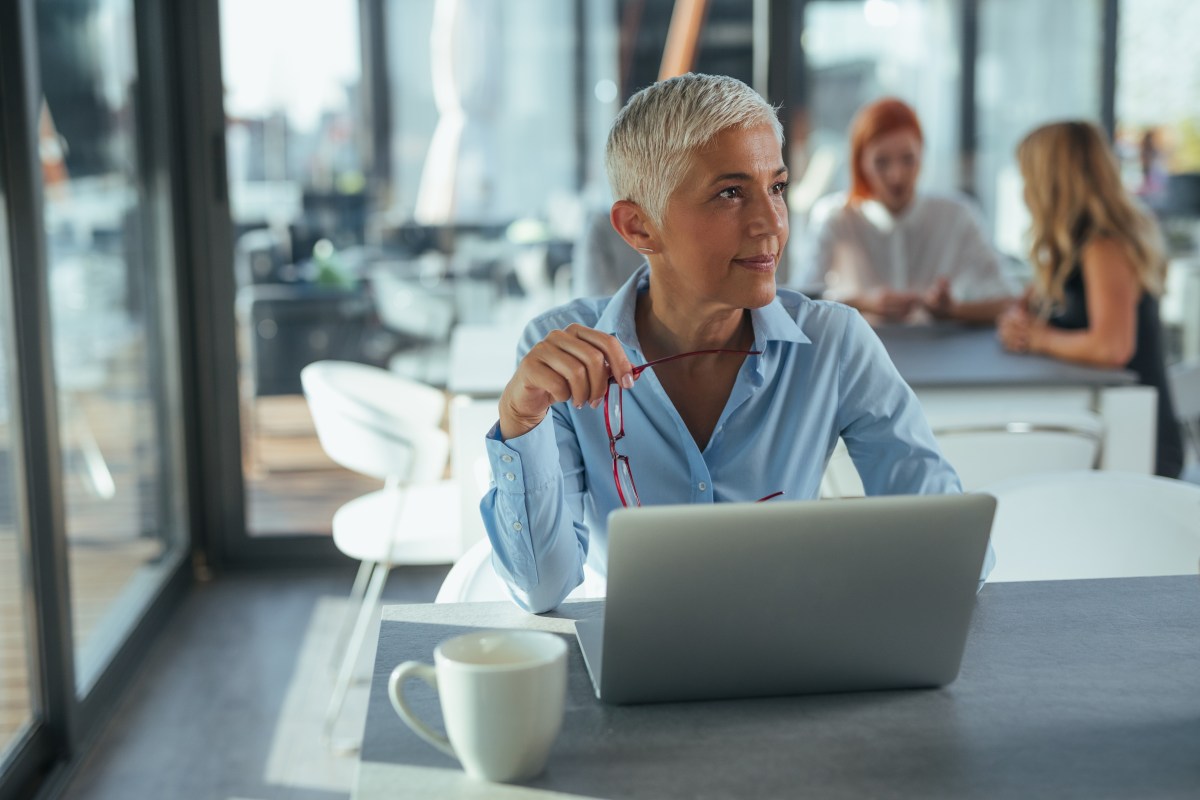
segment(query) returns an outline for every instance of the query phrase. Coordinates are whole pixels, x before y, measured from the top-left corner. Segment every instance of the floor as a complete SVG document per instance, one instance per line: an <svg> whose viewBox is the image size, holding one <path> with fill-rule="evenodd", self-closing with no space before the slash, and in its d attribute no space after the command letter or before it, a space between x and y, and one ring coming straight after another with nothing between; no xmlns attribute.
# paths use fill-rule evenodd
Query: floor
<svg viewBox="0 0 1200 800"><path fill-rule="evenodd" d="M365 680L353 687L330 748L322 739L322 719L334 678L328 661L353 574L308 571L280 573L234 573L197 587L177 613L167 633L156 642L115 715L68 785L62 800L127 800L131 798L169 798L173 800L336 800L349 797L356 767L355 753L336 750L359 736L365 717L368 669L374 652L364 652L359 669ZM385 593L385 603L431 602L448 568L444 567L408 567L395 570Z"/></svg>
<svg viewBox="0 0 1200 800"><path fill-rule="evenodd" d="M129 531L153 530L156 523L139 521L152 509L144 499L152 494L130 458L138 449L120 443L132 427L130 419L138 410L116 391L76 399L75 410L95 421L88 427L107 456L114 484L112 497L98 496L89 485L76 449L67 449L64 486L67 502L68 565L71 584L72 630L80 669L101 668L113 643L109 634L120 629L120 616L127 590L164 553L165 543L155 537L143 537ZM251 448L247 452L248 524L256 537L295 533L329 537L333 512L349 499L379 488L383 482L341 468L329 460L318 443L302 396L261 399L256 410ZM22 557L15 528L10 490L0 497L0 751L30 718L29 661ZM0 430L0 442L7 441L9 432Z"/></svg>

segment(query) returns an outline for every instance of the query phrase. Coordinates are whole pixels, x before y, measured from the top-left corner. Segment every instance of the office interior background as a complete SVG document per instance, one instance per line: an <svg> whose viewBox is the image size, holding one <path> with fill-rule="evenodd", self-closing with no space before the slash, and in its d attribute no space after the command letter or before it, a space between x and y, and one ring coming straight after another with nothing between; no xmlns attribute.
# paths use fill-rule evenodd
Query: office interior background
<svg viewBox="0 0 1200 800"><path fill-rule="evenodd" d="M381 366L440 388L446 386L451 329L462 323L514 324L572 296L571 260L587 222L610 204L601 158L608 125L629 95L657 79L677 2L659 0L17 0L0 6L0 585L0 798L29 797L82 759L136 676L138 665L190 590L236 571L348 566L329 536L334 510L380 483L332 463L317 441L300 386L300 369L318 359L342 359ZM1172 0L710 0L695 42L694 70L738 76L779 106L787 137L793 239L785 269L797 272L810 236L806 213L817 199L848 184L846 127L858 106L887 93L909 100L926 126L923 188L971 194L1015 277L1025 275L1025 215L1013 151L1020 137L1038 123L1069 117L1096 119L1110 132L1128 187L1159 215L1174 264L1162 308L1171 360L1200 356L1200 293L1195 278L1200 236L1200 4Z"/></svg>

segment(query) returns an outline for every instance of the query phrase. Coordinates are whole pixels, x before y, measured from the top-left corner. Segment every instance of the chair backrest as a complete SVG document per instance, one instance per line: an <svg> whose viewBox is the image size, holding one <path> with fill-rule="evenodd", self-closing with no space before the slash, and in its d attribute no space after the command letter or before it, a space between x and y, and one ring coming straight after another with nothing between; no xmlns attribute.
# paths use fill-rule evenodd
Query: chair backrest
<svg viewBox="0 0 1200 800"><path fill-rule="evenodd" d="M955 468L966 491L972 491L997 482L1033 473L1062 472L1095 468L1099 462L1104 430L1101 418L1092 412L1080 411L1076 413L1031 413L1009 415L1002 419L978 415L930 418L931 428L945 457Z"/></svg>
<svg viewBox="0 0 1200 800"><path fill-rule="evenodd" d="M445 471L449 450L449 436L439 427L445 408L445 397L439 390L404 378L377 367L349 362L321 361L306 366L301 372L301 381L321 444L331 458L346 468L381 479L391 479L406 484L425 483L441 479Z"/></svg>
<svg viewBox="0 0 1200 800"><path fill-rule="evenodd" d="M443 285L442 291L436 291L422 284L419 279L420 267L413 261L412 274L409 278L401 277L396 268L385 264L372 269L370 275L375 305L381 321L387 328L417 339L427 341L448 341L455 314L453 298ZM442 257L431 254L422 258L441 263Z"/></svg>
<svg viewBox="0 0 1200 800"><path fill-rule="evenodd" d="M983 490L999 499L992 530L992 539L997 561L989 580L1004 581L1149 576L1196 573L1200 560L1200 486L1141 474L1107 471L1083 471L1032 475L995 484Z"/></svg>
<svg viewBox="0 0 1200 800"><path fill-rule="evenodd" d="M491 565L492 549L490 541L485 538L472 544L450 569L435 598L434 603L482 602L510 599L508 590ZM570 593L567 599L582 599L603 598L606 593L606 581L588 566L584 568L584 582Z"/></svg>
<svg viewBox="0 0 1200 800"><path fill-rule="evenodd" d="M991 411L968 412L930 416L929 423L942 452L955 469L966 491L1036 472L1062 472L1093 468L1099 463L1104 431L1102 419L1094 413L1082 410L1077 412L1024 412L999 414ZM863 485L844 444L840 439L822 479L822 497L863 496Z"/></svg>
<svg viewBox="0 0 1200 800"><path fill-rule="evenodd" d="M435 598L435 603L461 602L480 602L500 600L507 600L509 596L502 581L491 566L492 547L489 541L485 538L474 543L454 564L444 580Z"/></svg>

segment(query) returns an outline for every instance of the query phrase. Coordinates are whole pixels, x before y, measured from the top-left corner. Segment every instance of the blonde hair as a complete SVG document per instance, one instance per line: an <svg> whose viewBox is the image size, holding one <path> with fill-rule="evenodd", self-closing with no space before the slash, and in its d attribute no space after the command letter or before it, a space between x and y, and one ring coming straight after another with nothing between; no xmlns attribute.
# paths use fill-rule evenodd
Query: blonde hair
<svg viewBox="0 0 1200 800"><path fill-rule="evenodd" d="M1030 257L1034 267L1035 290L1045 309L1063 301L1064 286L1088 241L1101 237L1111 238L1120 243L1143 289L1157 295L1161 293L1166 269L1160 233L1154 220L1137 205L1121 184L1118 166L1101 130L1089 121L1068 121L1043 125L1027 135L1017 148L1017 158L1025 184L1025 193L1032 220Z"/></svg>
<svg viewBox="0 0 1200 800"><path fill-rule="evenodd" d="M781 147L783 143L783 130L773 107L749 86L732 77L687 73L648 86L632 96L615 118L607 140L605 164L614 199L633 201L644 210L655 225L661 225L669 198L690 165L693 154L726 129L770 125Z"/></svg>

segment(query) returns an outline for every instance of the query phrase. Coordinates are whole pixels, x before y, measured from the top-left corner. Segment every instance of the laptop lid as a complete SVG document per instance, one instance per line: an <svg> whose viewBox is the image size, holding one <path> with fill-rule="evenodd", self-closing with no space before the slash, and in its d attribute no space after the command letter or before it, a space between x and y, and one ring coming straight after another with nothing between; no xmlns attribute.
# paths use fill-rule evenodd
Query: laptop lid
<svg viewBox="0 0 1200 800"><path fill-rule="evenodd" d="M618 704L941 686L957 677L995 508L995 499L988 495L942 495L747 504L659 506L614 511L609 518L607 597L603 619L577 623L577 633L600 700Z"/></svg>

